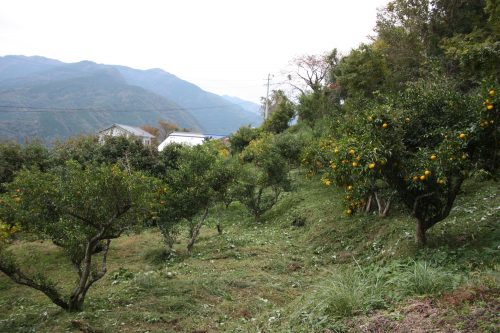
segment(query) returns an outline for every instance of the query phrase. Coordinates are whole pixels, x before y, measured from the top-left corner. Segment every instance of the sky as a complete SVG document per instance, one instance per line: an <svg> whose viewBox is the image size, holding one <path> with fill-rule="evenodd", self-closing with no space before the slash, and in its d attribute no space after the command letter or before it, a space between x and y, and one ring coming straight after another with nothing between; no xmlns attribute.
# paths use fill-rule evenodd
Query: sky
<svg viewBox="0 0 500 333"><path fill-rule="evenodd" d="M271 89L278 86L277 77L289 64L292 59L307 54L320 54L336 48L345 54L363 42L368 42L376 20L377 8L383 7L387 0L191 0L3 0L0 4L0 55L37 55L68 62L87 60L105 64L122 65L139 69L159 68L197 85L203 89L221 95L229 95L256 102L266 94L266 81L268 74L276 74L271 81Z"/></svg>

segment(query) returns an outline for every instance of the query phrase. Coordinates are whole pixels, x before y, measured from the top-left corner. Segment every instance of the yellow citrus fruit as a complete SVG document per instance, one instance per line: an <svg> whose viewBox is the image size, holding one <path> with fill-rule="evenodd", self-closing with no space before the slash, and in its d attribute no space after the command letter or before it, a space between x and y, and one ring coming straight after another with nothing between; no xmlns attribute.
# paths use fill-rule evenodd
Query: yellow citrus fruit
<svg viewBox="0 0 500 333"><path fill-rule="evenodd" d="M356 162L352 162L352 166L355 167L359 166L358 165L358 163Z"/></svg>
<svg viewBox="0 0 500 333"><path fill-rule="evenodd" d="M492 110L494 108L493 104L488 104L487 107L488 110Z"/></svg>
<svg viewBox="0 0 500 333"><path fill-rule="evenodd" d="M371 163L368 165L369 169L374 169L376 165L375 163Z"/></svg>
<svg viewBox="0 0 500 333"><path fill-rule="evenodd" d="M349 185L347 188L347 190L351 191L353 187L351 186L353 185Z"/></svg>
<svg viewBox="0 0 500 333"><path fill-rule="evenodd" d="M435 155L431 155L430 159L433 161L437 159L437 156Z"/></svg>
<svg viewBox="0 0 500 333"><path fill-rule="evenodd" d="M466 135L467 134L461 133L459 136L460 139L465 139Z"/></svg>
<svg viewBox="0 0 500 333"><path fill-rule="evenodd" d="M423 181L427 178L425 177L427 176L423 175L418 178L422 181Z"/></svg>
<svg viewBox="0 0 500 333"><path fill-rule="evenodd" d="M383 123L382 128L386 129L387 127L388 129L388 124L387 123Z"/></svg>
<svg viewBox="0 0 500 333"><path fill-rule="evenodd" d="M412 179L413 181L417 181L418 180L418 176L413 176Z"/></svg>
<svg viewBox="0 0 500 333"><path fill-rule="evenodd" d="M352 210L351 209L347 209L346 212L346 214L351 215L352 214Z"/></svg>
<svg viewBox="0 0 500 333"><path fill-rule="evenodd" d="M337 153L339 153L339 149L337 148L335 148L334 152Z"/></svg>
<svg viewBox="0 0 500 333"><path fill-rule="evenodd" d="M493 97L495 94L495 90L494 89L490 89L488 93L490 97Z"/></svg>
<svg viewBox="0 0 500 333"><path fill-rule="evenodd" d="M373 121L373 117L371 116L369 116L368 119L369 121Z"/></svg>
<svg viewBox="0 0 500 333"><path fill-rule="evenodd" d="M353 149L349 150L349 154L352 155L356 154L355 153L355 151L356 150Z"/></svg>
<svg viewBox="0 0 500 333"><path fill-rule="evenodd" d="M432 173L428 170L427 169L424 173L425 176L430 176L431 174Z"/></svg>
<svg viewBox="0 0 500 333"><path fill-rule="evenodd" d="M467 154L463 154L461 157L462 160L466 160L468 156Z"/></svg>

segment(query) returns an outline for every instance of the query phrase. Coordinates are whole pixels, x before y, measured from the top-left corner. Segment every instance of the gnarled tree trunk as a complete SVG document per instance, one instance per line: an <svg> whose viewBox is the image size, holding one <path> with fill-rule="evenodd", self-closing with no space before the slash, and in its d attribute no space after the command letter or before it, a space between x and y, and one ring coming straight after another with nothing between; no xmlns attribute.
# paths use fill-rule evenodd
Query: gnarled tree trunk
<svg viewBox="0 0 500 333"><path fill-rule="evenodd" d="M427 243L426 232L427 230L424 225L424 221L417 219L416 228L416 242L419 247L425 246Z"/></svg>
<svg viewBox="0 0 500 333"><path fill-rule="evenodd" d="M194 245L199 234L200 230L203 225L208 214L208 206L206 206L204 213L198 224L196 224L191 232L191 238L189 241L187 245L187 249L190 254Z"/></svg>

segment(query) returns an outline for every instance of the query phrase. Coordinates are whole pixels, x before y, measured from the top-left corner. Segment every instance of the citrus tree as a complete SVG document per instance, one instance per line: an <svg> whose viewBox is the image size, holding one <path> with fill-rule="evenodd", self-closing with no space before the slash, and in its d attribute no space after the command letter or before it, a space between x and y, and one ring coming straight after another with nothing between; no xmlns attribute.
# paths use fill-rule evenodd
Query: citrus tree
<svg viewBox="0 0 500 333"><path fill-rule="evenodd" d="M274 137L270 134L263 134L260 138L252 141L243 151L239 157L242 164L240 173L234 188L234 192L239 201L245 205L258 221L263 213L271 208L277 202L282 191L288 189L290 185L287 163L274 142Z"/></svg>
<svg viewBox="0 0 500 333"><path fill-rule="evenodd" d="M234 133L229 137L230 146L231 148L231 152L234 154L240 153L251 141L256 139L260 136L261 132L261 128L252 128L249 126L242 126Z"/></svg>
<svg viewBox="0 0 500 333"><path fill-rule="evenodd" d="M0 192L5 191L5 187L8 182L12 181L16 172L24 167L25 168L35 168L43 171L49 168L52 164L49 154L49 150L39 142L35 141L22 145L12 142L0 142Z"/></svg>
<svg viewBox="0 0 500 333"><path fill-rule="evenodd" d="M306 159L309 165L319 166L325 171L321 181L327 186L336 184L346 191L346 214L351 215L358 211L368 211L373 197L377 203L381 217L386 215L394 193L407 206L417 221L416 232L417 244L426 244L426 231L449 215L462 184L473 168L497 163L498 114L495 88L487 90L483 105L475 95L463 95L449 82L444 80L440 83L424 81L409 85L405 92L381 105L373 106L364 111L348 112L342 135L334 135L319 142L318 154L311 154L316 160Z"/></svg>
<svg viewBox="0 0 500 333"><path fill-rule="evenodd" d="M190 253L208 214L210 206L217 202L221 201L234 178L234 174L229 161L229 150L218 141L211 141L202 145L191 147L186 147L176 150L178 153L176 166L170 170L164 175L165 187L158 190L158 199L160 203L158 210L157 224L164 238L167 249L171 250L177 227L183 220L188 222L190 233L187 248Z"/></svg>
<svg viewBox="0 0 500 333"><path fill-rule="evenodd" d="M24 170L18 173L14 181L8 185L9 192L2 196L2 205L0 211L0 224L3 231L4 246L0 247L0 270L15 282L39 290L50 298L53 303L68 311L81 311L86 295L91 286L105 275L109 248L112 239L118 238L124 232L143 220L148 214L146 209L149 199L151 180L138 173L128 173L115 166L97 166L89 165L84 168L73 160L63 166L46 173L35 170ZM66 296L61 294L53 281L43 273L31 274L17 262L15 251L9 250L6 237L19 228L41 239L49 239L62 248L65 254L75 268L78 274L75 285L70 294Z"/></svg>

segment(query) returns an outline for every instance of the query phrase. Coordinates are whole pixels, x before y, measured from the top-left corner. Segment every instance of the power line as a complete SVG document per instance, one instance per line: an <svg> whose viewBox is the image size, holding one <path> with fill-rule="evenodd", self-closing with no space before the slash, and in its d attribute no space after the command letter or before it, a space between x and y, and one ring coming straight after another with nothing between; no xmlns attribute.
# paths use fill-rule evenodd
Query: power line
<svg viewBox="0 0 500 333"><path fill-rule="evenodd" d="M46 112L117 112L121 113L134 112L165 112L178 111L201 110L209 109L226 108L237 106L242 106L246 104L240 103L232 103L234 104L217 105L198 107L174 107L170 108L150 109L129 109L121 110L117 109L95 108L91 108L49 107L24 106L16 105L0 105L0 113L22 113L27 112L31 113Z"/></svg>

